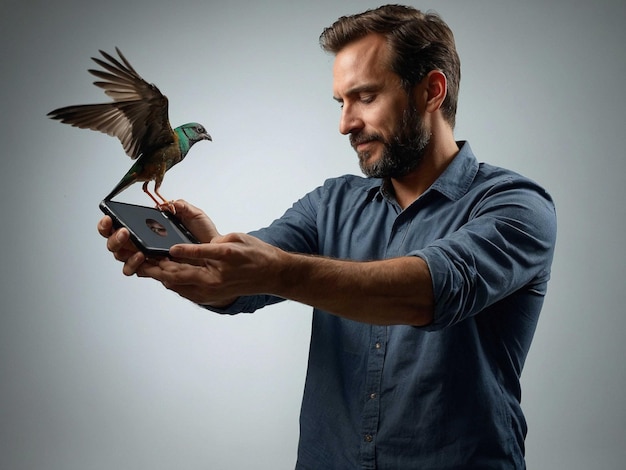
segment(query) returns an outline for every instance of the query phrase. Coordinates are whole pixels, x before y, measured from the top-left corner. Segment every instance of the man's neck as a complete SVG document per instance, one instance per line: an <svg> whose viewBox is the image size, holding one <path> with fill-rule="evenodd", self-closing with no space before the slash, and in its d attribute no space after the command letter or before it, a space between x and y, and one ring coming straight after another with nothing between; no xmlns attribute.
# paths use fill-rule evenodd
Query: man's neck
<svg viewBox="0 0 626 470"><path fill-rule="evenodd" d="M428 150L422 162L410 173L400 178L391 178L391 184L396 200L402 209L406 208L421 196L436 180L444 171L457 154L459 152L459 148L453 137L451 137L442 142L431 142L432 149Z"/></svg>

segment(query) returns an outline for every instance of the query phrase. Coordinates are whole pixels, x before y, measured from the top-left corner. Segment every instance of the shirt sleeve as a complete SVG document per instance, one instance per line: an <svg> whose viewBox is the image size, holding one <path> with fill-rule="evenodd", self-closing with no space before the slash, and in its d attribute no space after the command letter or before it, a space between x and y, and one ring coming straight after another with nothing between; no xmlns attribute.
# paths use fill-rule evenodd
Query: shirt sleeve
<svg viewBox="0 0 626 470"><path fill-rule="evenodd" d="M424 329L436 330L453 325L477 313L522 288L528 289L539 295L544 295L553 255L556 236L556 214L551 198L542 188L530 181L508 178L488 190L474 207L467 222L453 233L409 254L420 257L426 261L430 271L435 299L434 321Z"/></svg>

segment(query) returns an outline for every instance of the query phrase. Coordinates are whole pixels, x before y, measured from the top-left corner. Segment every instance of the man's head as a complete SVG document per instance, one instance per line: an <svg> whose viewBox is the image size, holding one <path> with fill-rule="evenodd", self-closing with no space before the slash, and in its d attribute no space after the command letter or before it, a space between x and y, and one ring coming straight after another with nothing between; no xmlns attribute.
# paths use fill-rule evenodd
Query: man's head
<svg viewBox="0 0 626 470"><path fill-rule="evenodd" d="M420 114L426 112L424 104L429 80L425 79L416 87L413 95L406 92L400 78L388 65L390 52L383 35L370 34L349 43L336 54L333 70L333 96L342 106L339 129L342 134L350 136L350 142L357 153L362 171L366 176L380 178L400 178L409 174L423 161L431 136L430 128L431 120L427 124ZM445 79L440 75L440 93L445 97Z"/></svg>
<svg viewBox="0 0 626 470"><path fill-rule="evenodd" d="M420 83L429 72L436 69L445 75L447 82L447 94L441 106L442 114L452 129L454 128L458 97L460 77L460 61L456 51L453 33L442 19L434 13L424 13L411 7L396 5L386 5L363 13L339 18L334 24L324 30L320 37L320 44L324 50L336 54L349 44L370 34L379 34L384 36L390 50L390 61L388 65L394 73L400 77L402 85L407 93L411 93L416 84Z"/></svg>

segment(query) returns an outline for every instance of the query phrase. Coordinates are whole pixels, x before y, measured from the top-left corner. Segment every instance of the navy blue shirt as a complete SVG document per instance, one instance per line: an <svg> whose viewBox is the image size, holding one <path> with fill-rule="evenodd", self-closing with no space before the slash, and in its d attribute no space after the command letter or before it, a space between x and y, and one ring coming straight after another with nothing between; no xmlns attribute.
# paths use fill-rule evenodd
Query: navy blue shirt
<svg viewBox="0 0 626 470"><path fill-rule="evenodd" d="M413 255L425 259L431 274L435 298L434 321L426 327L400 326L377 326L348 320L314 309L309 359L301 413L297 469L524 469L524 443L527 427L520 405L520 375L535 330L549 278L556 233L555 209L549 195L537 184L513 172L485 164L479 164L467 143L460 142L461 150L439 179L417 200L403 211L380 180L347 175L329 180L294 204L282 217L253 235L284 250L352 260L374 260ZM249 312L283 299L264 295L239 298L225 313Z"/></svg>

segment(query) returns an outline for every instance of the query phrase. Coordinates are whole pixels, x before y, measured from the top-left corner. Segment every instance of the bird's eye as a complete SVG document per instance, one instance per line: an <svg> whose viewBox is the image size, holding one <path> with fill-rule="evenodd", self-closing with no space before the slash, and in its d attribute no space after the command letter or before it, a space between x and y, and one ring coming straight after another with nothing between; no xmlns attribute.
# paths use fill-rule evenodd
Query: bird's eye
<svg viewBox="0 0 626 470"><path fill-rule="evenodd" d="M204 127L200 126L198 126L196 130L197 130L198 133L205 133L205 131Z"/></svg>

